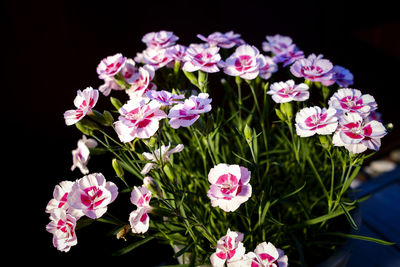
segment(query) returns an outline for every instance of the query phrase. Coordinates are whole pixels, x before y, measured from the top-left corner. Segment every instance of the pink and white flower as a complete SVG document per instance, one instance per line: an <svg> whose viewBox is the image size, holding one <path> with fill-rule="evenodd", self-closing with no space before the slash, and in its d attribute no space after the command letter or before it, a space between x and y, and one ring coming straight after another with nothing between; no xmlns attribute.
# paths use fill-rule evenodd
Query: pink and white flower
<svg viewBox="0 0 400 267"><path fill-rule="evenodd" d="M225 33L215 32L206 37L200 34L196 36L203 41L208 43L211 46L219 46L219 47L228 49L233 47L236 45L240 45L244 44L244 41L239 37L242 35L232 32L234 31L230 31Z"/></svg>
<svg viewBox="0 0 400 267"><path fill-rule="evenodd" d="M267 52L271 51L273 55L276 55L284 53L288 51L288 50L292 45L292 40L290 37L277 34L273 36L266 36L267 42L262 42L262 47L263 51Z"/></svg>
<svg viewBox="0 0 400 267"><path fill-rule="evenodd" d="M229 57L225 60L224 67L224 72L229 75L234 76L239 76L244 79L250 80L254 79L258 76L260 68L265 66L266 62L264 61L265 59L259 52L259 51L256 47L244 44L238 47L234 53Z"/></svg>
<svg viewBox="0 0 400 267"><path fill-rule="evenodd" d="M168 58L173 59L171 60L182 62L184 59L186 55L186 53L187 47L178 44L167 48L165 54Z"/></svg>
<svg viewBox="0 0 400 267"><path fill-rule="evenodd" d="M210 104L212 100L207 93L201 93L197 96L193 96L193 95L182 104L178 104L172 107L168 114L169 122L170 126L175 129L182 127L187 127L191 125L199 118L201 113L209 112L212 108Z"/></svg>
<svg viewBox="0 0 400 267"><path fill-rule="evenodd" d="M132 190L130 199L131 203L135 205L139 208L151 206L149 204L152 194L145 186L139 186L141 187L134 186L133 190Z"/></svg>
<svg viewBox="0 0 400 267"><path fill-rule="evenodd" d="M75 99L74 100L74 104L77 109L75 110L69 110L64 113L64 117L66 125L70 126L81 120L82 118L91 112L93 107L96 105L98 98L99 94L98 90L94 89L91 87L87 87L83 92L80 90L77 91L77 95Z"/></svg>
<svg viewBox="0 0 400 267"><path fill-rule="evenodd" d="M149 228L149 224L150 220L148 213L151 209L151 207L142 207L135 210L131 212L129 216L129 220L132 232L136 234L139 234L147 232Z"/></svg>
<svg viewBox="0 0 400 267"><path fill-rule="evenodd" d="M237 165L229 165L224 163L220 163L211 169L208 175L208 179L211 185L207 195L211 200L211 205L214 207L218 206L219 207L226 212L235 211L239 206L250 198L252 193L252 188L249 183L251 172L247 168Z"/></svg>
<svg viewBox="0 0 400 267"><path fill-rule="evenodd" d="M332 108L324 109L326 108L321 109L318 105L313 107L308 107L304 108L297 113L295 118L296 124L295 123L297 136L298 135L302 137L307 137L311 136L315 134L323 135L327 135L333 133L336 129L338 125L338 120L336 116L336 110Z"/></svg>
<svg viewBox="0 0 400 267"><path fill-rule="evenodd" d="M144 43L149 47L155 48L157 49L169 47L174 45L177 40L180 38L173 34L173 32L167 31L161 30L163 31L156 32L152 32L148 33L143 36L142 41Z"/></svg>
<svg viewBox="0 0 400 267"><path fill-rule="evenodd" d="M307 85L303 83L296 85L295 84L293 80L289 80L285 82L277 82L272 84L269 91L267 91L267 94L272 95L272 99L277 103L284 103L292 101L304 101L308 99L309 97L308 85Z"/></svg>
<svg viewBox="0 0 400 267"><path fill-rule="evenodd" d="M124 105L119 109L120 115L118 121L114 123L117 132L119 137L122 142L129 142L136 138L148 138L154 135L159 127L159 120L168 117L160 108L160 104L152 100L148 105L146 100L137 98L138 99L131 99Z"/></svg>
<svg viewBox="0 0 400 267"><path fill-rule="evenodd" d="M239 232L230 231L228 228L227 234L218 240L216 252L210 256L210 261L213 267L224 266L226 261L227 263L236 261L240 259L244 256L245 252L245 248L242 243L243 239L243 234Z"/></svg>
<svg viewBox="0 0 400 267"><path fill-rule="evenodd" d="M130 99L136 98L140 98L141 97L149 90L151 82L155 75L155 71L153 67L149 65L146 65L142 67L139 67L138 71L133 73L130 77L126 79L126 82L130 84L131 86L130 88L125 91L129 95Z"/></svg>
<svg viewBox="0 0 400 267"><path fill-rule="evenodd" d="M99 79L103 79L106 77L112 77L119 73L120 71L125 65L127 58L122 55L121 53L117 53L117 54L108 57L102 60L99 64L97 68L97 72L99 75Z"/></svg>
<svg viewBox="0 0 400 267"><path fill-rule="evenodd" d="M330 106L336 109L339 115L340 115L346 112L353 113L358 113L363 117L367 117L371 112L377 109L377 104L375 101L374 97L368 94L362 94L360 90L349 88L343 88L339 90L335 94L334 93L328 102L329 106Z"/></svg>
<svg viewBox="0 0 400 267"><path fill-rule="evenodd" d="M152 100L158 101L161 105L168 106L182 102L180 100L185 98L183 94L177 95L167 91L163 90L162 91L149 90L146 94L147 97Z"/></svg>
<svg viewBox="0 0 400 267"><path fill-rule="evenodd" d="M97 142L93 139L91 138L87 139L86 136L83 135L82 139L79 140L77 145L77 149L73 150L72 152L73 160L73 164L71 168L71 172L72 171L77 167L79 168L83 175L89 173L87 166L90 157L90 153L89 148L93 148L97 146Z"/></svg>
<svg viewBox="0 0 400 267"><path fill-rule="evenodd" d="M313 82L320 82L322 83L327 82L331 83L333 75L332 69L333 67L332 63L326 59L322 59L323 55L316 56L315 54L311 54L308 58L303 58L296 61L290 68L291 73L295 76L300 78L302 77L309 80ZM327 86L329 84L323 84Z"/></svg>
<svg viewBox="0 0 400 267"><path fill-rule="evenodd" d="M221 60L221 57L219 53L219 47L209 47L205 45L201 44L191 44L186 51L186 55L184 58L185 62L183 66L183 70L188 72L192 72L200 70L209 73L214 73L219 71L218 65Z"/></svg>
<svg viewBox="0 0 400 267"><path fill-rule="evenodd" d="M272 243L268 242L264 242L257 245L256 249L252 252L247 253L244 258L251 260L251 267L288 267L288 258L281 249L277 249Z"/></svg>
<svg viewBox="0 0 400 267"><path fill-rule="evenodd" d="M275 55L273 59L275 63L283 63L283 67L285 67L292 64L296 61L300 59L304 58L304 52L298 49L295 44L292 44L284 51L280 53Z"/></svg>
<svg viewBox="0 0 400 267"><path fill-rule="evenodd" d="M353 84L354 77L352 73L347 69L341 66L337 65L335 65L332 70L334 74L333 73L333 78L337 84L341 87L347 87Z"/></svg>
<svg viewBox="0 0 400 267"><path fill-rule="evenodd" d="M104 76L102 79L104 80L104 84L99 87L99 91L104 94L102 95L108 96L111 92L113 90L124 90L118 84L116 80L115 75L113 76ZM133 74L137 72L137 68L136 68L134 60L130 59L127 59L124 65L119 72L124 80L130 79Z"/></svg>
<svg viewBox="0 0 400 267"><path fill-rule="evenodd" d="M278 71L278 67L271 57L260 55L262 60L261 60L262 62L259 68L259 75L261 78L266 80L270 78L272 74L273 73Z"/></svg>
<svg viewBox="0 0 400 267"><path fill-rule="evenodd" d="M153 48L154 47L149 47L143 51L140 57L135 58L135 60L142 60L142 63L150 65L156 70L165 66L173 60L173 59L166 54L167 50L163 48L159 49Z"/></svg>
<svg viewBox="0 0 400 267"><path fill-rule="evenodd" d="M338 130L335 133L332 139L333 144L336 146L344 146L349 152L354 153L361 153L368 149L375 150L379 150L381 143L380 139L386 135L387 133L386 129L382 123L375 120L364 119L357 113L347 113L340 117Z"/></svg>
<svg viewBox="0 0 400 267"><path fill-rule="evenodd" d="M104 176L100 173L94 173L85 176L75 182L68 197L67 201L69 206L75 209L81 210L84 214L90 218L95 219L100 218L107 210L107 206L115 200L118 194L118 188L114 183L106 181Z"/></svg>
<svg viewBox="0 0 400 267"><path fill-rule="evenodd" d="M77 239L75 231L76 222L76 218L70 214L66 213L65 209L56 209L51 211L50 218L50 223L46 227L47 231L53 234L53 245L59 250L63 252L68 252L72 246L77 245Z"/></svg>
<svg viewBox="0 0 400 267"><path fill-rule="evenodd" d="M75 209L69 206L67 202L69 193L70 193L74 182L68 181L63 181L56 185L53 192L53 199L51 199L48 203L46 207L46 213L51 213L55 210L58 209L62 209L66 211L66 213L71 215L78 219L84 215L82 211L80 210Z"/></svg>
<svg viewBox="0 0 400 267"><path fill-rule="evenodd" d="M170 144L167 146L162 145L159 149L155 149L153 153L146 152L142 153L142 154L146 160L152 161L155 163L146 163L146 164L141 172L142 175L146 174L153 168L157 166L157 163L164 163L169 162L169 155L180 152L184 149L184 145L182 144L178 144L175 148L171 149L170 148Z"/></svg>

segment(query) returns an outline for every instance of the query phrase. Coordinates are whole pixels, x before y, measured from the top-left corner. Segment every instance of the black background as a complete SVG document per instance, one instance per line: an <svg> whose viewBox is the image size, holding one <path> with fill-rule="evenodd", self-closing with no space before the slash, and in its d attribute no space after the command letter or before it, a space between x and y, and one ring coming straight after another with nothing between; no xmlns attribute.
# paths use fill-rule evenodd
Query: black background
<svg viewBox="0 0 400 267"><path fill-rule="evenodd" d="M94 225L78 232L78 244L67 253L58 252L51 244L51 235L44 230L49 216L43 211L52 195L53 187L63 180L74 180L82 176L77 169L72 173L69 169L72 164L71 152L81 135L73 128L64 125L63 112L74 107L72 103L78 89L84 90L88 85L96 88L103 83L97 78L96 67L102 58L120 52L129 58L146 48L140 40L144 34L151 31L170 30L180 37L179 43L186 45L199 41L195 34L207 35L215 31L225 32L231 30L242 34L243 39L259 48L266 35L281 34L291 36L295 42L307 55L311 53L322 54L334 64L341 65L351 70L355 78L354 88L373 95L377 101L385 122L394 122L394 131L383 139L382 149L375 157L382 157L400 144L399 102L400 24L398 13L393 1L354 2L341 0L337 1L245 1L235 2L226 0L202 1L66 1L6 1L1 3L1 41L3 45L1 69L2 115L2 131L5 135L2 140L3 158L2 202L5 208L2 213L2 229L6 234L6 255L17 261L28 259L32 263L72 263L77 259L86 263L97 263L110 256L110 249L123 246L123 242L112 237L104 237L105 232L110 229L101 225ZM159 264L172 253L169 249L150 244L126 257L112 259L116 263L125 259L134 266L150 266ZM89 166L92 172L111 172L110 162L100 158L97 163L91 162ZM148 259L147 263L143 263L142 258Z"/></svg>

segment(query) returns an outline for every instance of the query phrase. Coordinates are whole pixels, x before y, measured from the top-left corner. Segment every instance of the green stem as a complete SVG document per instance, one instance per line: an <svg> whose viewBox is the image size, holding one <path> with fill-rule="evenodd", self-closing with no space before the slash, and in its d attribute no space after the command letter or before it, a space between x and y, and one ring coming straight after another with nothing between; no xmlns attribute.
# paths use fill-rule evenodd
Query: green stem
<svg viewBox="0 0 400 267"><path fill-rule="evenodd" d="M308 154L307 156L307 160L309 163L311 167L314 172L317 179L320 184L324 194L328 201L329 201L329 195L327 190L319 174L314 165L312 160Z"/></svg>

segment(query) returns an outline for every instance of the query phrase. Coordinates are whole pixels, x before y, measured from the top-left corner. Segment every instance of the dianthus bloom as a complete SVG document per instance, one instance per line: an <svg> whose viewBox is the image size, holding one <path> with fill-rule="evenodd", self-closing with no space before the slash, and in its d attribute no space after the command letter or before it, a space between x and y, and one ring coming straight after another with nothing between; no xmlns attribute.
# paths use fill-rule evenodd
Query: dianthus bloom
<svg viewBox="0 0 400 267"><path fill-rule="evenodd" d="M81 210L84 214L90 218L95 219L100 218L107 210L107 205L113 202L116 198L118 194L118 188L114 183L110 182L106 182L105 177L100 173L93 173L85 176L75 182L68 197L68 205L75 209Z"/></svg>
<svg viewBox="0 0 400 267"><path fill-rule="evenodd" d="M156 166L157 162L160 162L165 163L169 161L169 155L180 152L184 149L184 145L182 144L178 144L175 148L171 149L170 148L170 144L167 146L162 145L159 149L155 149L153 153L144 152L142 154L146 160L150 160L154 162L155 163L146 163L146 164L141 172L141 174L147 174L150 170Z"/></svg>
<svg viewBox="0 0 400 267"><path fill-rule="evenodd" d="M263 79L267 80L268 79L273 75L271 74L278 71L278 67L276 63L274 62L272 58L267 56L261 55L262 62L259 68L259 76Z"/></svg>
<svg viewBox="0 0 400 267"><path fill-rule="evenodd" d="M103 79L106 77L112 77L116 75L123 68L125 64L127 59L121 53L117 53L117 54L108 57L102 60L99 64L97 68L97 73L99 74L99 78Z"/></svg>
<svg viewBox="0 0 400 267"><path fill-rule="evenodd" d="M201 44L191 44L186 51L186 55L184 59L185 62L183 66L183 70L188 72L192 72L200 70L206 72L210 73L214 73L219 71L218 65L221 61L221 57L219 53L219 47L209 47L205 45Z"/></svg>
<svg viewBox="0 0 400 267"><path fill-rule="evenodd" d="M386 135L387 133L386 129L382 123L375 120L363 119L359 114L355 113L347 113L340 117L339 126L332 139L333 144L336 146L344 146L349 152L354 153L361 153L368 149L379 150L381 143L380 139Z"/></svg>
<svg viewBox="0 0 400 267"><path fill-rule="evenodd" d="M193 95L182 104L178 104L172 107L168 114L169 122L170 126L175 129L182 127L187 127L191 125L199 118L201 113L209 112L212 108L210 104L212 100L207 93L201 93L197 96L193 96Z"/></svg>
<svg viewBox="0 0 400 267"><path fill-rule="evenodd" d="M353 80L354 78L352 73L347 69L341 66L337 65L335 65L332 70L334 74L333 73L333 78L337 84L341 87L347 87L353 84Z"/></svg>
<svg viewBox="0 0 400 267"><path fill-rule="evenodd" d="M259 69L265 65L265 58L261 55L256 47L248 45L240 45L235 51L232 55L225 60L224 67L224 72L229 75L234 76L239 76L244 79L251 80L256 78L259 73Z"/></svg>
<svg viewBox="0 0 400 267"><path fill-rule="evenodd" d="M208 43L211 46L219 46L219 47L228 49L234 47L235 45L239 45L244 44L244 41L239 37L242 35L232 32L234 31L230 31L225 33L215 32L206 37L200 34L196 36L203 41Z"/></svg>
<svg viewBox="0 0 400 267"><path fill-rule="evenodd" d="M165 54L169 59L174 59L172 60L181 62L183 61L186 54L187 47L178 44L167 48Z"/></svg>
<svg viewBox="0 0 400 267"><path fill-rule="evenodd" d="M143 61L142 63L150 65L156 70L167 65L167 64L173 60L173 59L167 56L166 51L168 51L164 48L158 49L151 47L149 47L143 51L140 58L136 59L135 57L135 61L139 59Z"/></svg>
<svg viewBox="0 0 400 267"><path fill-rule="evenodd" d="M98 90L91 88L93 87L89 87L82 91L80 90L77 91L77 95L75 99L74 100L74 104L77 109L75 110L69 110L64 113L64 117L66 125L72 125L79 121L85 116L90 113L97 102L99 94Z"/></svg>
<svg viewBox="0 0 400 267"><path fill-rule="evenodd" d="M138 207L138 208L145 207L149 206L149 204L152 194L145 186L139 186L141 187L134 186L133 190L132 190L130 199L131 203Z"/></svg>
<svg viewBox="0 0 400 267"><path fill-rule="evenodd" d="M274 83L270 86L270 90L266 93L272 95L272 99L277 103L283 103L293 101L304 101L308 99L309 97L308 85L307 85L303 83L296 85L295 84L293 80L289 80L285 82L278 82Z"/></svg>
<svg viewBox="0 0 400 267"><path fill-rule="evenodd" d="M211 169L208 175L208 179L211 184L207 195L211 200L211 205L214 207L218 206L223 210L227 212L235 211L240 205L248 200L252 193L252 188L249 183L251 172L247 168L236 165L229 165L224 163L220 163Z"/></svg>
<svg viewBox="0 0 400 267"><path fill-rule="evenodd" d="M314 107L310 107L304 108L297 113L295 118L296 124L295 123L297 136L298 135L302 137L307 137L311 136L315 134L323 135L327 135L332 133L336 130L338 123L336 115L336 110L332 108L324 109L326 108L321 109L320 107L316 106Z"/></svg>
<svg viewBox="0 0 400 267"><path fill-rule="evenodd" d="M121 115L118 121L114 123L117 132L119 137L122 142L129 142L136 138L148 138L154 135L159 127L159 120L168 117L160 108L160 104L152 100L148 105L146 100L137 98L138 99L132 99L120 108L119 111Z"/></svg>
<svg viewBox="0 0 400 267"><path fill-rule="evenodd" d="M161 30L163 31L156 32L152 32L148 33L143 36L142 41L144 43L149 47L155 48L157 49L169 47L174 45L177 40L180 38L173 34L173 32L167 31Z"/></svg>
<svg viewBox="0 0 400 267"><path fill-rule="evenodd" d="M245 252L245 248L242 243L243 239L243 234L239 232L230 231L228 228L227 234L218 240L216 252L210 256L210 261L213 267L223 267L226 261L229 266L229 262L236 261L240 259L244 256Z"/></svg>
<svg viewBox="0 0 400 267"><path fill-rule="evenodd" d="M149 218L148 213L151 209L149 204L152 194L148 189L144 186L137 187L135 186L131 193L131 197L130 199L132 203L137 206L137 209L131 212L129 218L130 225L133 233L144 233L148 230L149 226Z"/></svg>
<svg viewBox="0 0 400 267"><path fill-rule="evenodd" d="M97 142L93 139L91 138L87 139L86 136L83 135L82 139L79 140L77 145L77 149L76 149L72 151L73 159L73 164L71 168L71 172L72 171L77 167L79 168L83 175L89 173L87 166L89 159L90 153L89 148L93 148L97 146Z"/></svg>
<svg viewBox="0 0 400 267"><path fill-rule="evenodd" d="M311 54L308 58L298 59L290 68L291 73L295 76L300 78L302 77L309 80L313 82L320 82L322 83L327 82L331 83L333 74L331 70L333 67L332 63L328 60L322 58L322 55L316 56L315 54ZM323 85L328 85L327 83Z"/></svg>
<svg viewBox="0 0 400 267"><path fill-rule="evenodd" d="M116 79L116 75L112 76L106 76L104 75L100 78L104 80L104 84L99 87L99 91L104 94L102 95L108 96L111 92L113 90L123 90L117 82ZM121 77L125 79L125 80L131 78L131 77L137 70L135 63L132 59L127 59L123 67L120 69L119 74L121 74Z"/></svg>
<svg viewBox="0 0 400 267"><path fill-rule="evenodd" d="M180 100L185 98L183 94L177 95L164 90L158 91L152 90L148 90L150 91L147 91L146 95L149 99L154 100L158 102L162 105L169 106L173 104L180 103L182 102Z"/></svg>
<svg viewBox="0 0 400 267"><path fill-rule="evenodd" d="M288 267L288 258L281 249L277 249L272 243L268 242L264 242L259 244L253 252L248 253L244 256L244 260L248 262L250 259L250 265L245 266L258 267Z"/></svg>
<svg viewBox="0 0 400 267"><path fill-rule="evenodd" d="M66 211L62 209L56 209L51 211L50 218L50 223L46 227L47 231L53 234L53 245L59 250L64 252L68 252L72 246L77 245L77 239L75 231L76 222L76 218L70 214L66 213Z"/></svg>
<svg viewBox="0 0 400 267"><path fill-rule="evenodd" d="M286 51L285 51L281 53L274 56L273 60L277 63L283 63L283 67L285 67L292 64L296 61L300 59L304 58L304 52L300 50L294 44L290 46L289 47Z"/></svg>
<svg viewBox="0 0 400 267"><path fill-rule="evenodd" d="M337 110L339 116L340 115L346 112L354 113L358 113L363 117L367 117L371 112L377 109L377 104L375 101L374 97L368 94L362 94L360 90L349 88L340 89L334 94L332 96L328 102L329 106L330 106Z"/></svg>
<svg viewBox="0 0 400 267"><path fill-rule="evenodd" d="M263 51L267 52L271 52L275 55L277 55L286 52L288 49L292 44L292 40L290 37L277 34L273 36L266 36L267 42L262 42L262 47Z"/></svg>
<svg viewBox="0 0 400 267"><path fill-rule="evenodd" d="M142 67L139 67L138 71L133 73L130 77L126 79L126 81L131 87L125 92L130 96L131 100L133 98L139 98L143 96L149 89L151 86L151 81L154 77L155 75L155 71L153 67L149 65L146 65Z"/></svg>

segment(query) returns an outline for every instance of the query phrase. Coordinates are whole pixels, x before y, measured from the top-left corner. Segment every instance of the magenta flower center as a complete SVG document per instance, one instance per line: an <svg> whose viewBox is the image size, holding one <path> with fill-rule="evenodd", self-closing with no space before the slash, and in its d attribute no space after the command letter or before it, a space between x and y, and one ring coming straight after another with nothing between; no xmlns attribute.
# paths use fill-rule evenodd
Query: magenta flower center
<svg viewBox="0 0 400 267"><path fill-rule="evenodd" d="M105 199L103 196L103 191L99 188L95 186L94 186L84 189L84 194L81 194L81 201L84 205L88 207L89 210L92 210L98 207Z"/></svg>

